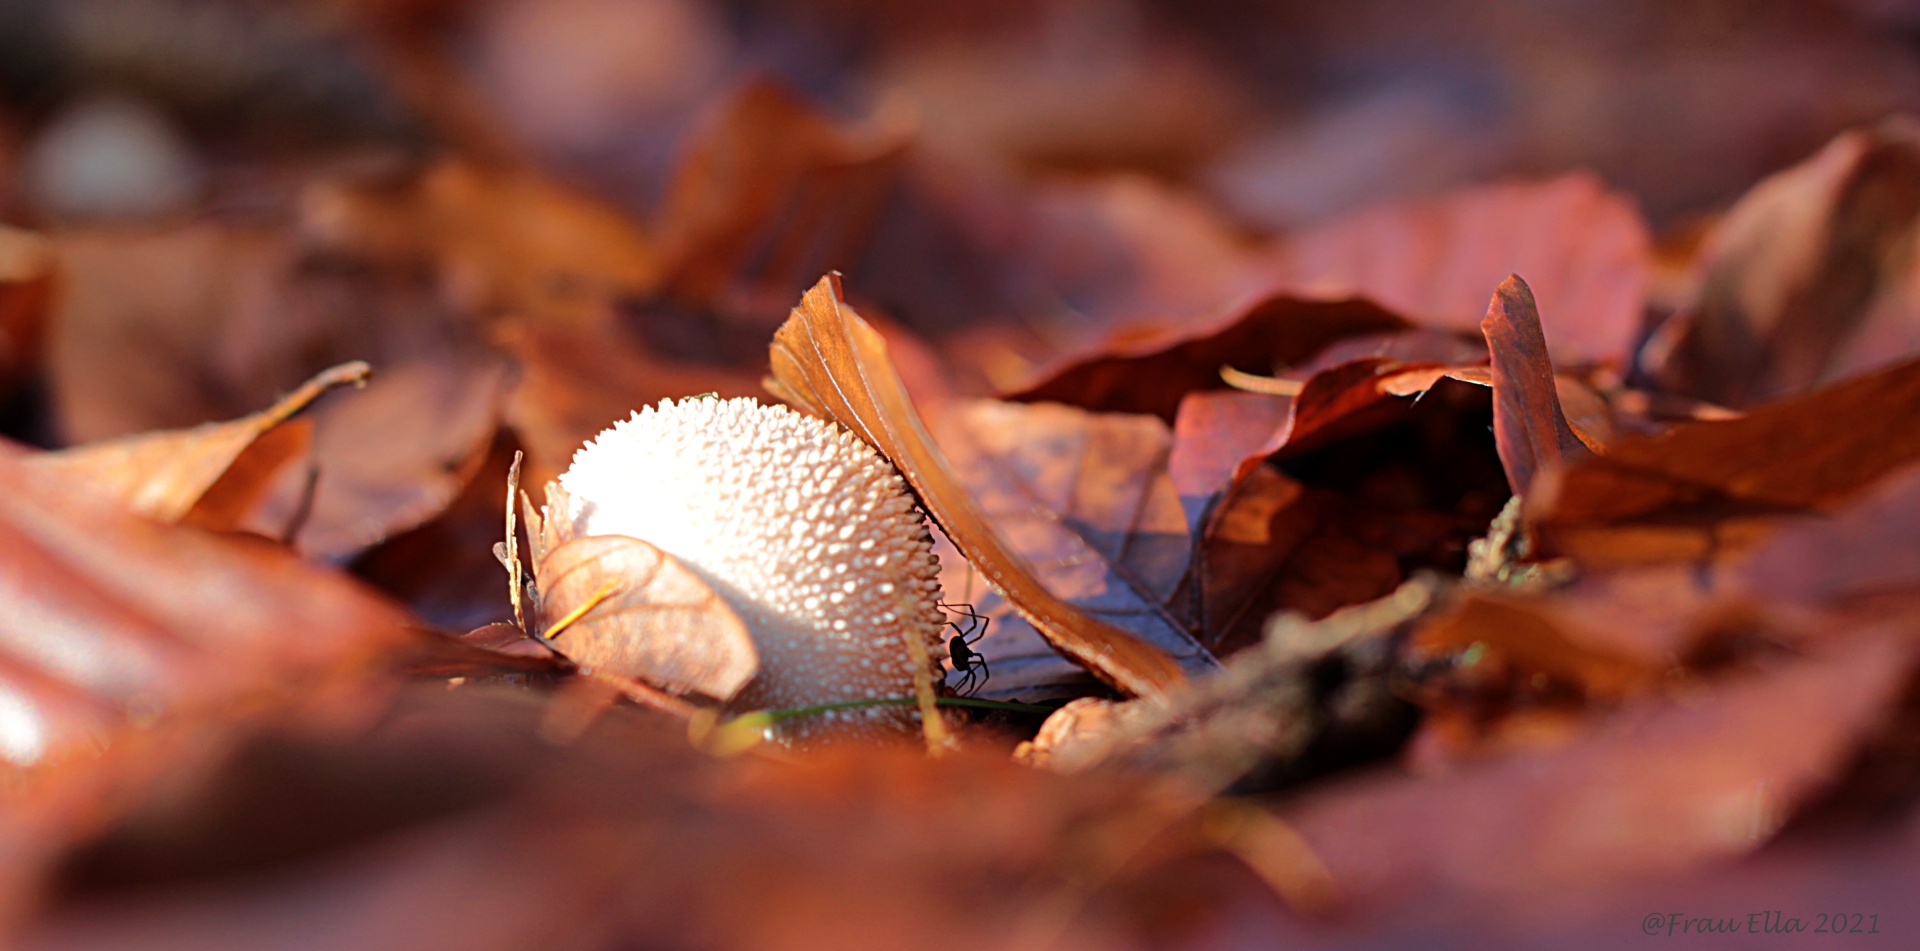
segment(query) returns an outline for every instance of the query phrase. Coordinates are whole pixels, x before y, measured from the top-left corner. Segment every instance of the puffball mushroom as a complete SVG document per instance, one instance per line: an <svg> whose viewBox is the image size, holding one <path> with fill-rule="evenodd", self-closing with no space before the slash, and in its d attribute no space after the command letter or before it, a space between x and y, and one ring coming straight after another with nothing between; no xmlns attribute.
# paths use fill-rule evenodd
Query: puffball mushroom
<svg viewBox="0 0 1920 951"><path fill-rule="evenodd" d="M776 709L914 694L914 655L924 657L937 684L943 614L931 534L902 477L884 458L841 426L753 400L697 397L646 408L601 433L579 450L559 482L568 512L547 514L569 520L576 535L626 535L646 541L677 558L705 580L745 622L760 659L759 671L731 704L735 709ZM902 706L828 712L790 722L789 736L799 739L842 733L906 732L917 725L917 715ZM925 653L910 650L909 638L926 645Z"/></svg>

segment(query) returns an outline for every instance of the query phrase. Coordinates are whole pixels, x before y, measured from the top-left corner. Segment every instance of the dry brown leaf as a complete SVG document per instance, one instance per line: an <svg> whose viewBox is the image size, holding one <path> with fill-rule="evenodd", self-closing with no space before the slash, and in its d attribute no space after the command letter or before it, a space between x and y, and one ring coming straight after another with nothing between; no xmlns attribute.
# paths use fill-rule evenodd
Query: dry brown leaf
<svg viewBox="0 0 1920 951"><path fill-rule="evenodd" d="M1408 645L1415 652L1434 655L1460 654L1474 648L1487 653L1478 662L1510 668L1499 672L1513 683L1487 684L1497 691L1518 684L1525 690L1536 675L1547 678L1532 688L1536 694L1547 694L1549 689L1574 690L1580 703L1613 704L1632 693L1650 688L1674 663L1657 653L1639 651L1632 640L1590 630L1577 601L1529 601L1489 591L1470 591L1439 615L1420 626Z"/></svg>
<svg viewBox="0 0 1920 951"><path fill-rule="evenodd" d="M1188 571L1193 540L1167 465L1171 438L1164 423L1151 416L1094 413L1059 405L970 401L946 407L929 423L936 444L988 523L1045 589L1090 617L1127 632L1177 659L1192 673L1211 668L1181 586ZM1048 646L1048 641L1004 600L986 590L963 592L967 564L944 565L941 581L949 601L967 601L991 623L975 650L986 653L993 672L987 686L994 695L1031 696L1030 690L1073 681L1079 671Z"/></svg>
<svg viewBox="0 0 1920 951"><path fill-rule="evenodd" d="M495 334L499 345L514 357L521 372L506 409L507 421L528 449L528 484L541 485L558 477L580 446L604 429L643 406L695 393L713 392L723 399L761 394L760 375L722 367L679 363L660 357L616 330L589 331L516 322L502 325Z"/></svg>
<svg viewBox="0 0 1920 951"><path fill-rule="evenodd" d="M1576 463L1592 453L1571 430L1561 409L1554 370L1534 298L1527 283L1514 274L1498 286L1481 326L1491 355L1494 439L1511 488L1516 495L1525 495L1535 473L1545 467Z"/></svg>
<svg viewBox="0 0 1920 951"><path fill-rule="evenodd" d="M0 386L9 388L25 374L38 369L42 359L47 329L46 324L55 290L54 254L46 239L31 232L0 226Z"/></svg>
<svg viewBox="0 0 1920 951"><path fill-rule="evenodd" d="M1380 515L1329 489L1309 487L1261 464L1221 495L1202 534L1196 554L1199 626L1208 633L1208 645L1224 656L1256 643L1269 615L1288 610L1317 620L1339 608L1384 597L1404 580L1402 548L1418 549L1380 532ZM1437 534L1430 528L1412 529L1420 535Z"/></svg>
<svg viewBox="0 0 1920 951"><path fill-rule="evenodd" d="M744 622L698 575L648 542L624 536L588 536L568 539L544 553L536 566L540 595L535 633L579 666L643 680L677 695L691 690L722 701L733 699L759 669L758 655ZM561 620L569 621L562 630L554 627Z"/></svg>
<svg viewBox="0 0 1920 951"><path fill-rule="evenodd" d="M1259 464L1259 453L1287 424L1293 405L1293 397L1229 390L1193 392L1181 401L1173 430L1173 442L1169 458L1169 471L1179 495L1191 529L1197 532L1212 501L1231 483L1246 476L1252 467Z"/></svg>
<svg viewBox="0 0 1920 951"><path fill-rule="evenodd" d="M774 392L791 404L848 427L898 467L934 519L989 582L1060 651L1115 686L1131 694L1155 698L1185 678L1178 662L1163 650L1081 612L1047 590L1022 563L979 510L933 442L889 360L883 339L842 301L837 275L830 275L811 288L776 335L771 350ZM1204 664L1204 653L1192 658Z"/></svg>
<svg viewBox="0 0 1920 951"><path fill-rule="evenodd" d="M729 305L727 309L752 310L776 300L781 307L814 274L845 265L866 240L898 176L913 133L904 116L882 113L860 127L837 125L772 81L756 79L723 100L690 145L670 185L656 227L664 265L666 293L695 306Z"/></svg>
<svg viewBox="0 0 1920 951"><path fill-rule="evenodd" d="M1920 585L1920 548L1913 543L1920 535L1920 469L1910 466L1885 478L1835 512L1788 520L1747 556L1727 565L1723 581L1754 599L1770 604L1839 605L1912 596Z"/></svg>
<svg viewBox="0 0 1920 951"><path fill-rule="evenodd" d="M1497 462L1474 430L1485 426L1480 396L1456 384L1429 392L1442 377L1473 378L1481 368L1409 365L1382 357L1362 357L1311 372L1293 397L1195 392L1184 401L1173 452L1184 506L1191 517L1204 518L1194 562L1197 623L1217 652L1229 653L1257 641L1266 615L1287 609L1314 617L1386 595L1416 566L1456 572L1466 538L1482 532L1506 488L1488 465ZM1416 376L1419 388L1402 393Z"/></svg>
<svg viewBox="0 0 1920 951"><path fill-rule="evenodd" d="M486 458L452 503L429 521L391 537L353 559L349 568L355 576L401 601L422 620L445 631L469 631L514 617L507 586L501 583L501 563L492 552L502 535L502 501L507 495L508 472L518 449L510 433L496 433Z"/></svg>
<svg viewBox="0 0 1920 951"><path fill-rule="evenodd" d="M651 242L638 225L620 213L529 170L489 168L459 159L447 159L385 180L331 180L314 183L302 198L301 234L312 248L349 257L402 265L416 262L434 270L443 298L460 310L480 314L511 314L562 326L601 326L607 322L607 301L650 293L658 287L661 266Z"/></svg>
<svg viewBox="0 0 1920 951"><path fill-rule="evenodd" d="M1062 402L1096 411L1150 413L1170 422L1175 418L1180 400L1190 392L1226 388L1220 375L1223 365L1261 376L1305 361L1329 345L1345 338L1410 329L1405 320L1365 300L1321 301L1281 295L1267 298L1230 314L1205 329L1149 330L1114 336L1094 354L1069 360L1045 372L1040 380L1007 397L1014 400Z"/></svg>
<svg viewBox="0 0 1920 951"><path fill-rule="evenodd" d="M294 683L311 689L337 671L358 669L400 643L403 614L366 589L265 546L166 525L131 514L26 462L15 448L0 452L0 484L10 501L0 516L6 563L0 576L9 608L0 629L0 691L5 696L4 759L20 767L89 752L136 723L200 713L220 714L284 695Z"/></svg>
<svg viewBox="0 0 1920 951"><path fill-rule="evenodd" d="M171 783L146 785L143 806L93 839L64 849L62 874L29 876L25 908L0 934L9 946L48 951L155 944L214 949L257 947L294 931L321 945L387 949L458 945L502 950L580 934L594 947L624 944L729 949L918 948L1107 951L1203 940L1214 912L1246 902L1270 910L1271 898L1206 843L1192 799L1121 777L1066 779L975 753L933 759L910 750L866 748L829 751L796 763L755 756L715 758L689 748L681 724L617 707L562 745L544 731L551 707L485 688L416 687L363 728L322 730L296 725L247 734L225 755L192 762Z"/></svg>
<svg viewBox="0 0 1920 951"><path fill-rule="evenodd" d="M316 558L341 558L355 554L399 532L416 527L443 511L458 495L489 452L513 377L503 360L487 354L476 354L383 367L363 389L344 395L313 411L314 445L306 467L293 467L284 473L276 492L250 515L246 527L274 538L289 535L297 550Z"/></svg>
<svg viewBox="0 0 1920 951"><path fill-rule="evenodd" d="M199 507L202 511L193 521L203 527L225 530L237 527L286 462L304 453L311 438L311 428L293 429L287 438L264 439L333 387L364 383L372 369L357 361L323 371L267 409L239 419L187 429L123 437L31 457L29 463L93 489L139 513L172 523L184 520ZM217 485L222 494L208 498Z"/></svg>
<svg viewBox="0 0 1920 951"><path fill-rule="evenodd" d="M1668 388L1727 406L1743 407L1805 392L1818 385L1913 355L1920 347L1920 286L1912 242L1920 209L1920 126L1900 117L1873 127L1844 132L1811 158L1756 185L1719 222L1703 248L1694 300L1659 329L1642 362Z"/></svg>
<svg viewBox="0 0 1920 951"><path fill-rule="evenodd" d="M1326 788L1306 797L1283 812L1361 909L1431 887L1481 896L1532 896L1695 869L1751 852L1767 842L1794 813L1837 781L1866 737L1889 714L1912 677L1914 657L1911 634L1885 629L1863 633L1839 650L1722 683L1685 697L1639 704L1612 715L1571 743L1549 752L1507 757L1434 779L1387 777Z"/></svg>
<svg viewBox="0 0 1920 951"><path fill-rule="evenodd" d="M1593 174L1579 173L1539 183L1496 185L1462 191L1421 203L1383 206L1295 235L1282 245L1278 264L1288 290L1313 295L1360 295L1433 328L1472 331L1483 314L1486 291L1514 272L1527 275L1546 305L1547 330L1557 360L1569 364L1625 360L1639 330L1652 270L1651 243L1646 227L1630 200L1606 189Z"/></svg>
<svg viewBox="0 0 1920 951"><path fill-rule="evenodd" d="M1909 362L1828 386L1810 394L1764 406L1741 418L1682 423L1657 436L1624 436L1609 446L1607 454L1543 474L1528 510L1535 532L1551 547L1594 564L1698 558L1739 551L1776 523L1779 517L1830 507L1887 474L1920 458L1920 432L1911 423L1920 416L1920 362Z"/></svg>

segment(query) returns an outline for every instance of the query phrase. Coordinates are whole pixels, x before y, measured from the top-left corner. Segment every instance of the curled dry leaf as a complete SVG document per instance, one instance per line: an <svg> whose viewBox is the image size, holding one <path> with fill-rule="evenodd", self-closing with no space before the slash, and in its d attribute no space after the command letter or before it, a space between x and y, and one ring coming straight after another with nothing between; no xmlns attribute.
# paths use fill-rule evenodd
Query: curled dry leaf
<svg viewBox="0 0 1920 951"><path fill-rule="evenodd" d="M546 551L536 567L540 593L535 633L580 666L640 679L673 693L693 691L725 702L739 692L758 670L758 656L744 623L706 582L677 560L645 541L623 536L602 535L571 538Z"/></svg>
<svg viewBox="0 0 1920 951"><path fill-rule="evenodd" d="M827 751L798 763L763 756L713 757L689 748L682 725L616 707L564 744L552 742L550 707L499 691L429 685L403 692L390 713L356 729L247 731L233 751L66 854L62 877L28 878L24 914L0 927L7 945L38 950L165 945L199 948L253 948L295 931L322 947L534 947L565 935L586 935L586 948L631 945L728 949L888 948L1107 951L1199 942L1213 933L1213 912L1270 899L1201 837L1193 798L1118 776L1086 781L1051 775L979 753L932 759L909 749L864 747Z"/></svg>
<svg viewBox="0 0 1920 951"><path fill-rule="evenodd" d="M575 450L616 419L622 418L636 407L693 393L712 392L725 399L762 393L759 374L707 365L676 362L654 353L615 328L586 333L580 329L516 321L497 328L496 342L513 357L521 373L506 407L506 420L527 447L530 485L545 484L565 470Z"/></svg>
<svg viewBox="0 0 1920 951"><path fill-rule="evenodd" d="M1319 295L1360 295L1434 328L1470 331L1483 313L1486 290L1513 272L1528 275L1548 307L1548 327L1556 359L1569 364L1624 360L1639 330L1652 271L1651 242L1644 222L1630 200L1607 189L1593 174L1579 173L1539 183L1505 184L1465 190L1429 201L1371 209L1294 236L1282 244L1277 264L1289 291Z"/></svg>
<svg viewBox="0 0 1920 951"><path fill-rule="evenodd" d="M1724 405L1741 407L1802 393L1817 385L1915 354L1920 348L1920 270L1913 243L1920 216L1920 124L1897 117L1873 127L1845 132L1808 160L1760 182L1729 211L1706 240L1693 299L1659 329L1641 357L1646 368L1668 388Z"/></svg>
<svg viewBox="0 0 1920 951"><path fill-rule="evenodd" d="M1551 357L1533 295L1527 283L1514 274L1498 286L1481 327L1491 355L1494 431L1497 450L1514 494L1524 496L1536 472L1545 467L1577 462L1592 454L1569 427L1561 408Z"/></svg>
<svg viewBox="0 0 1920 951"><path fill-rule="evenodd" d="M43 354L47 318L55 289L54 257L46 239L36 234L0 225L0 387L10 387L26 374L38 368Z"/></svg>
<svg viewBox="0 0 1920 951"><path fill-rule="evenodd" d="M285 471L275 493L252 513L246 526L272 537L288 534L300 552L316 558L343 558L433 518L454 500L488 454L513 378L505 361L487 354L470 353L385 367L363 389L329 402L313 411L314 445L305 471Z"/></svg>
<svg viewBox="0 0 1920 951"><path fill-rule="evenodd" d="M561 326L597 326L606 323L606 300L649 293L659 285L660 264L649 238L625 216L530 170L493 168L458 159L449 159L387 177L316 182L302 195L301 224L304 239L316 251L395 265L425 266L435 272L443 298L463 311L486 315L507 313Z"/></svg>
<svg viewBox="0 0 1920 951"><path fill-rule="evenodd" d="M1193 542L1167 463L1171 438L1164 423L1148 415L1094 413L1061 405L969 401L944 408L930 425L936 443L983 516L1045 589L1090 617L1118 628L1171 655L1194 673L1211 668L1183 590ZM976 650L989 656L993 694L1010 696L1071 678L1079 670L1065 663L1039 632L1002 598L987 591L960 593L968 565L955 563L943 569L943 588L952 587L951 600L967 600L991 623Z"/></svg>
<svg viewBox="0 0 1920 951"><path fill-rule="evenodd" d="M1713 686L1674 700L1637 705L1607 717L1592 730L1557 750L1484 762L1431 780L1385 775L1309 793L1283 812L1360 907L1436 887L1446 894L1541 896L1555 890L1692 869L1752 852L1772 838L1789 818L1838 780L1868 735L1898 703L1913 674L1915 657L1910 635L1884 628L1862 633L1839 649Z"/></svg>
<svg viewBox="0 0 1920 951"><path fill-rule="evenodd" d="M1527 682L1537 676L1545 678L1536 693L1546 693L1548 688L1573 691L1581 701L1609 704L1650 686L1671 666L1666 657L1639 649L1634 642L1590 630L1591 624L1582 622L1583 613L1572 608L1568 601L1529 601L1489 591L1468 591L1416 631L1409 646L1417 654L1458 656L1475 649L1489 666L1504 665L1514 681ZM1487 685L1498 691L1508 685Z"/></svg>
<svg viewBox="0 0 1920 951"><path fill-rule="evenodd" d="M1838 605L1911 596L1920 590L1920 548L1912 543L1920 534L1920 467L1909 466L1886 478L1833 513L1788 520L1747 556L1727 564L1723 579L1734 589L1767 602L1806 605Z"/></svg>
<svg viewBox="0 0 1920 951"><path fill-rule="evenodd" d="M1180 663L1162 649L1080 611L1046 589L985 518L928 433L888 357L884 340L842 300L837 275L828 275L808 292L776 335L771 350L773 377L769 385L776 395L814 415L840 423L876 449L901 472L934 519L993 587L1058 650L1106 681L1131 694L1156 698L1184 678ZM1205 663L1204 654L1189 654L1190 660Z"/></svg>
<svg viewBox="0 0 1920 951"><path fill-rule="evenodd" d="M1104 344L1095 355L1070 359L1044 372L1039 380L1008 396L1013 400L1062 402L1096 411L1150 413L1170 422L1175 418L1180 400L1189 392L1226 388L1220 374L1223 366L1261 375L1305 361L1329 345L1345 338L1410 329L1407 321L1365 300L1322 301L1283 295L1264 298L1203 330L1122 335Z"/></svg>
<svg viewBox="0 0 1920 951"><path fill-rule="evenodd" d="M188 520L205 528L228 529L236 527L266 490L283 465L307 450L312 433L306 426L274 440L267 437L332 387L364 383L372 371L365 362L352 362L323 371L267 409L236 420L186 429L123 437L29 457L29 463L100 492L139 513L170 522Z"/></svg>
<svg viewBox="0 0 1920 951"><path fill-rule="evenodd" d="M1183 399L1173 452L1173 472L1198 542L1194 558L1195 616L1208 645L1222 654L1253 643L1268 612L1291 609L1316 619L1340 607L1385 596L1416 566L1457 571L1456 559L1467 538L1482 531L1505 491L1491 446L1480 442L1485 404L1475 389L1452 384L1433 391L1443 377L1484 383L1484 367L1408 364L1379 356L1362 356L1312 371L1292 396L1234 392L1195 392ZM1349 458L1369 459L1358 474L1343 472Z"/></svg>
<svg viewBox="0 0 1920 951"><path fill-rule="evenodd" d="M694 305L753 305L772 300L783 304L812 276L848 260L864 245L900 172L913 131L903 115L883 112L859 127L836 124L772 81L755 79L721 103L692 144L673 178L657 226L668 294Z"/></svg>
<svg viewBox="0 0 1920 951"><path fill-rule="evenodd" d="M1536 535L1550 547L1592 564L1701 558L1743 549L1784 516L1832 507L1888 473L1920 459L1920 432L1911 423L1920 413L1920 362L1909 362L1841 382L1803 396L1764 406L1741 418L1682 423L1657 436L1623 436L1610 445L1606 454L1544 473L1527 508Z"/></svg>
<svg viewBox="0 0 1920 951"><path fill-rule="evenodd" d="M322 685L332 673L359 669L399 643L404 615L384 600L338 576L263 545L166 525L124 511L24 460L18 449L0 449L0 486L10 503L0 510L0 549L6 561L0 575L9 608L0 624L0 757L21 767L91 751L136 721L242 709L243 702L283 697L291 684Z"/></svg>

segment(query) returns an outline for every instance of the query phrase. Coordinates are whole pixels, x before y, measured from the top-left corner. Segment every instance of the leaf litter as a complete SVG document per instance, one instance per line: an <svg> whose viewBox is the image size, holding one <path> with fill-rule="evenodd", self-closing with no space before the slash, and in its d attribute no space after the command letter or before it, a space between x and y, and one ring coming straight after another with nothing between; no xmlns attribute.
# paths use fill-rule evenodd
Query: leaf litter
<svg viewBox="0 0 1920 951"><path fill-rule="evenodd" d="M1524 181L1554 151L1492 130L1479 147L1504 163L1421 198L1382 178L1376 204L1302 223L1275 211L1338 193L1347 161L1312 163L1317 147L1419 178L1400 154L1424 96L1269 115L1252 76L1191 55L1241 56L1208 16L1162 12L1093 31L1083 11L995 27L891 9L756 9L713 23L679 0L655 0L658 75L613 68L636 12L586 0L535 17L551 34L495 33L520 4L360 5L329 24L376 53L321 51L365 98L309 156L261 148L251 113L213 117L178 85L144 92L193 123L205 184L190 212L138 222L68 218L33 191L0 235L0 586L1 934L14 947L315 946L852 947L1611 947L1653 907L1895 910L1919 793L1914 319L1915 151L1911 119L1829 121L1795 140L1801 165L1652 161L1645 167L1730 169L1692 200L1725 212L1677 223L1671 183L1617 165ZM532 516L581 442L641 405L702 395L771 397L848 428L901 472L939 541L947 666L909 695L773 710L735 708L760 659L714 584L649 538L575 537ZM782 746L775 725L865 703L911 709L929 745ZM1055 42L1162 69L1191 109L1101 69L1057 69ZM566 73L514 71L542 42L584 44ZM0 128L50 135L0 79ZM528 111L536 73L581 98ZM891 77L902 93L850 101L860 78ZM1532 73L1541 102L1566 93L1557 76ZM1325 23L1274 31L1301 44Z"/></svg>

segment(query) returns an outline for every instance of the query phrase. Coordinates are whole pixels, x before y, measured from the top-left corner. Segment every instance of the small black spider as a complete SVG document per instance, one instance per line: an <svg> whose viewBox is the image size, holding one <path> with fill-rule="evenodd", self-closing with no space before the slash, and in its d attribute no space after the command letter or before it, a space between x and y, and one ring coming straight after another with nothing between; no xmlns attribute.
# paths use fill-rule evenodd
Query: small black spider
<svg viewBox="0 0 1920 951"><path fill-rule="evenodd" d="M956 695L967 696L975 692L986 683L991 674L985 657L970 647L984 635L988 622L987 618L977 613L971 604L949 605L942 603L941 607L960 616L958 620L950 620L947 625L955 629L956 634L949 639L948 648L954 672L961 676L954 688Z"/></svg>

